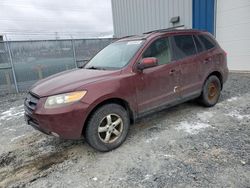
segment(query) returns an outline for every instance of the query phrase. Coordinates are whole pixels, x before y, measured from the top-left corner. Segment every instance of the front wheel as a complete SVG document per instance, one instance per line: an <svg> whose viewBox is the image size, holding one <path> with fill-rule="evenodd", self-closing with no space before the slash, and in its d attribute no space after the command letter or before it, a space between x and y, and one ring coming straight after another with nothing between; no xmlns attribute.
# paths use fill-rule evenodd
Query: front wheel
<svg viewBox="0 0 250 188"><path fill-rule="evenodd" d="M129 126L129 117L127 111L121 106L117 104L108 104L103 106L102 106L93 113L90 118L87 125L85 132L85 137L88 144L97 150L104 152L112 150L120 146L125 140L128 132Z"/></svg>
<svg viewBox="0 0 250 188"><path fill-rule="evenodd" d="M217 76L211 75L213 76L208 77L208 78L205 83L203 87L202 93L200 97L200 100L203 105L207 107L211 107L215 105L218 101L220 97L221 91L221 83Z"/></svg>

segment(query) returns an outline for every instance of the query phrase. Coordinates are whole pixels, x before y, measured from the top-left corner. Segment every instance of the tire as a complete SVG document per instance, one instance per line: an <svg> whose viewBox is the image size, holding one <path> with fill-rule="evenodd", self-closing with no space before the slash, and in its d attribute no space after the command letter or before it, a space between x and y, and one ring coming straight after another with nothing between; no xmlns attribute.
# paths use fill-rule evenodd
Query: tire
<svg viewBox="0 0 250 188"><path fill-rule="evenodd" d="M213 75L209 77L208 78L205 82L203 86L203 88L202 93L200 97L200 101L203 105L207 107L211 107L215 105L218 101L220 97L222 86L220 81L218 77L214 75Z"/></svg>
<svg viewBox="0 0 250 188"><path fill-rule="evenodd" d="M99 151L104 152L110 151L120 146L125 140L126 139L129 128L130 121L129 116L126 110L121 106L117 104L107 104L103 106L102 106L93 113L90 118L87 124L87 126L85 130L85 138L88 144L94 148Z"/></svg>

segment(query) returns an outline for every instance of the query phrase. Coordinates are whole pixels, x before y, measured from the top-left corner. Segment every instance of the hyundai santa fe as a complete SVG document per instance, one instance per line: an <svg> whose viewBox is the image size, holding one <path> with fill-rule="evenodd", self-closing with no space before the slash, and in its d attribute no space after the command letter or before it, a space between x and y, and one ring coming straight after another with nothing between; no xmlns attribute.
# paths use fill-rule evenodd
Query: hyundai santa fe
<svg viewBox="0 0 250 188"><path fill-rule="evenodd" d="M197 98L204 106L209 107L213 106L218 102L223 85L227 79L228 75L227 61L225 51L221 48L212 35L206 32L195 30L175 30L161 30L149 32L139 36L132 36L123 38L109 45L102 50L85 65L81 68L56 74L42 80L33 85L28 94L25 100L25 118L27 123L36 129L48 135L52 135L66 139L79 139L84 137L89 145L100 151L109 151L116 148L122 144L125 140L129 129L129 125L139 118L149 114L186 101Z"/></svg>

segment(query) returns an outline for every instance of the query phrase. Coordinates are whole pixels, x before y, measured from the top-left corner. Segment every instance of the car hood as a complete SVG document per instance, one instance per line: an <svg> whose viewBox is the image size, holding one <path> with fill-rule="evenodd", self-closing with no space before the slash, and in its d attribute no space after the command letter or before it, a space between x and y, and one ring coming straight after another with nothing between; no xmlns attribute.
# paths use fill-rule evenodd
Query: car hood
<svg viewBox="0 0 250 188"><path fill-rule="evenodd" d="M85 85L91 83L105 79L115 75L120 74L120 70L102 70L82 69L74 69L76 70L72 70L59 73L46 78L40 81L33 85L30 91L40 97L44 97L59 94L73 91L80 87Z"/></svg>

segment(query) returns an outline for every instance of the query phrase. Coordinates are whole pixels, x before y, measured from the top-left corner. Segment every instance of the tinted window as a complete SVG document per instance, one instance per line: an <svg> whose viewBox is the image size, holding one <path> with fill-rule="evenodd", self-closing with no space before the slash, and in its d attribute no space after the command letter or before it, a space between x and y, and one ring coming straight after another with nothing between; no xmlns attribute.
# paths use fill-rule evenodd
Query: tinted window
<svg viewBox="0 0 250 188"><path fill-rule="evenodd" d="M192 35L181 35L179 36L174 36L175 48L175 55L176 59L179 59L196 54L196 50Z"/></svg>
<svg viewBox="0 0 250 188"><path fill-rule="evenodd" d="M207 50L212 48L215 47L215 43L213 42L211 38L205 35L199 35L199 37L201 41L204 45Z"/></svg>
<svg viewBox="0 0 250 188"><path fill-rule="evenodd" d="M144 53L142 57L144 58L149 57L154 57L158 59L158 63L161 65L162 64L166 64L170 62L171 60L171 56L170 51L169 42L168 38L160 38L162 39L158 39L152 43Z"/></svg>
<svg viewBox="0 0 250 188"><path fill-rule="evenodd" d="M197 36L194 36L194 39L198 53L199 53L205 50L202 45L200 41Z"/></svg>

